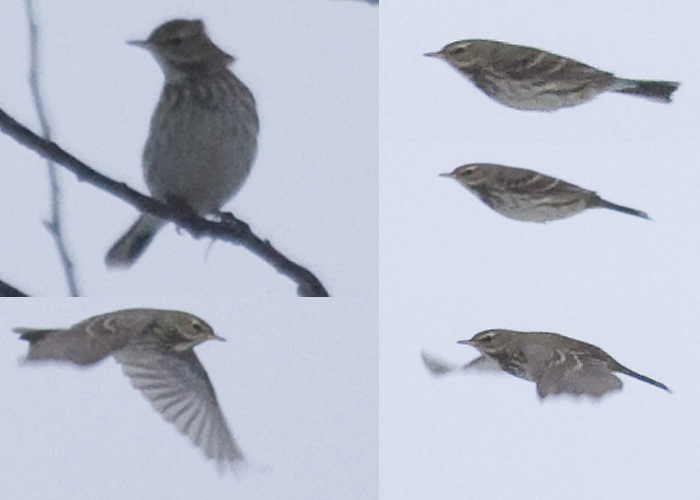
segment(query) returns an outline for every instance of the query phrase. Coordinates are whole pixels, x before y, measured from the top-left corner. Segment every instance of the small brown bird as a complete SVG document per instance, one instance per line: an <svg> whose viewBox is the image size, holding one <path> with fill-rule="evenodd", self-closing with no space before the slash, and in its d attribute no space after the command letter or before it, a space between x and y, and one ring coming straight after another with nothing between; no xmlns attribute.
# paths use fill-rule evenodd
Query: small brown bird
<svg viewBox="0 0 700 500"><path fill-rule="evenodd" d="M477 333L472 339L459 341L459 344L471 345L480 351L481 356L461 368L464 369L488 369L497 365L501 370L520 378L536 382L538 397L543 398L555 394L586 395L598 399L609 392L622 390L622 382L613 372L619 372L638 379L667 391L671 392L666 385L626 368L601 349L593 345L554 333L538 332L519 332L510 330L492 329ZM423 353L423 360L432 374L441 375L460 368Z"/></svg>
<svg viewBox="0 0 700 500"><path fill-rule="evenodd" d="M487 95L503 105L522 110L549 111L582 104L607 91L636 95L660 102L670 102L672 93L681 85L676 82L625 79L571 59L531 47L510 44L498 41L475 39L455 42L447 45L439 51L424 55L444 59Z"/></svg>
<svg viewBox="0 0 700 500"><path fill-rule="evenodd" d="M256 154L259 125L254 98L250 91L228 68L234 59L216 46L206 34L204 24L199 20L173 20L158 27L147 40L130 42L151 52L165 73L165 82L158 105L152 117L149 136L143 154L143 164L145 181L153 197L164 202L173 201L187 206L200 215L215 214L243 185L251 169ZM142 253L166 221L145 212L130 229L112 246L106 257L108 267L130 267Z"/></svg>
<svg viewBox="0 0 700 500"><path fill-rule="evenodd" d="M477 196L487 205L499 213L509 218L521 221L544 222L570 217L590 208L606 208L648 219L647 213L605 201L595 193L564 181L529 170L493 164L475 163L459 167L450 173L441 174L439 176L453 178Z"/></svg>
<svg viewBox="0 0 700 500"><path fill-rule="evenodd" d="M234 440L218 404L214 390L206 372L193 350L195 346L207 340L226 340L215 334L210 326L199 318L183 312L151 309L132 309L113 312L89 318L67 329L45 329L15 328L21 339L31 342L26 360L30 362L47 361L67 362L82 366L92 365L111 355L119 362L134 387L141 391L159 413L204 452L207 458L215 460L221 471L228 466L232 468L244 462L243 454Z"/></svg>

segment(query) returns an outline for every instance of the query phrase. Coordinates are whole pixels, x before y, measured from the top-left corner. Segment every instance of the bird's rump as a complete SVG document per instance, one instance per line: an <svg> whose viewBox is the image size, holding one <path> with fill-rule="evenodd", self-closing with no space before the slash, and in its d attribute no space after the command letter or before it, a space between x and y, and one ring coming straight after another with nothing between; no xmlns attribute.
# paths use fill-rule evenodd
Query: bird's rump
<svg viewBox="0 0 700 500"><path fill-rule="evenodd" d="M31 361L38 361L47 360L71 362L82 366L91 365L103 359L116 350L124 347L132 340L139 324L150 320L142 316L130 318L116 317L109 315L103 315L94 317L79 323L68 329L45 329L15 328L14 331L21 334L20 339L30 341L30 347L26 360Z"/></svg>

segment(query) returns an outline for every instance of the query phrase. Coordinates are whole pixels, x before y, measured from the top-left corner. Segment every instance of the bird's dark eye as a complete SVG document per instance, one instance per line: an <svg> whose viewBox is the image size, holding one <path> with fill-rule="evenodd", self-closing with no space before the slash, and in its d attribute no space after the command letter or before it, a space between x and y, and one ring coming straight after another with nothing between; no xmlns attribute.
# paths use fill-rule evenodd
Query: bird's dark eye
<svg viewBox="0 0 700 500"><path fill-rule="evenodd" d="M459 47L452 49L451 54L452 55L459 55L465 52L466 49L463 47Z"/></svg>
<svg viewBox="0 0 700 500"><path fill-rule="evenodd" d="M180 37L177 37L170 40L169 43L174 46L180 46L184 41L184 39Z"/></svg>
<svg viewBox="0 0 700 500"><path fill-rule="evenodd" d="M492 341L495 337L495 334L491 332L490 333L484 334L485 335L479 337L478 341L484 343L488 343Z"/></svg>
<svg viewBox="0 0 700 500"><path fill-rule="evenodd" d="M192 327L196 332L201 333L204 329L202 325L198 322L194 321L193 323L192 321Z"/></svg>

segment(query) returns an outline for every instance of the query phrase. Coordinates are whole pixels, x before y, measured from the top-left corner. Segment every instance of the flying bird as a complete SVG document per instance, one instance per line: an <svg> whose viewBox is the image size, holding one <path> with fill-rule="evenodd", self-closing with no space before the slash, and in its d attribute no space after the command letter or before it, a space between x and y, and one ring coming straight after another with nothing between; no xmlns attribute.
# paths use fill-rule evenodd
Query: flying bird
<svg viewBox="0 0 700 500"><path fill-rule="evenodd" d="M584 103L604 92L614 92L640 96L654 101L668 103L672 94L679 86L678 82L639 80L623 78L572 59L531 47L490 40L474 39L450 43L437 52L425 53L426 56L443 59L468 79L489 97L506 106L522 110L551 111Z"/></svg>
<svg viewBox="0 0 700 500"><path fill-rule="evenodd" d="M447 363L424 352L422 354L424 362L429 371L435 375L442 375L460 369L466 370L477 369L497 369L515 376L536 383L537 393L540 399L557 394L586 395L598 400L607 393L622 390L622 382L614 373L620 373L630 376L671 393L666 385L633 371L622 365L601 349L593 345L558 334L545 332L522 332L499 329L491 329L476 334L469 340L462 340L457 343L475 347L481 355L462 367Z"/></svg>
<svg viewBox="0 0 700 500"><path fill-rule="evenodd" d="M440 174L440 176L454 179L478 197L487 205L503 216L519 221L544 222L571 217L589 208L605 208L647 219L647 214L641 211L612 203L605 200L595 193L566 182L531 170L486 163L476 163L461 166L449 173Z"/></svg>
<svg viewBox="0 0 700 500"><path fill-rule="evenodd" d="M15 332L21 334L20 338L30 343L26 361L31 362L54 361L70 363L81 366L93 365L110 355L118 362L134 387L143 393L157 411L202 450L207 458L215 460L221 471L229 467L233 469L243 464L244 456L235 441L218 404L214 390L206 371L192 348L207 340L226 340L214 333L213 329L202 319L185 312L150 309L128 309L92 317L65 329L47 329L15 328Z"/></svg>

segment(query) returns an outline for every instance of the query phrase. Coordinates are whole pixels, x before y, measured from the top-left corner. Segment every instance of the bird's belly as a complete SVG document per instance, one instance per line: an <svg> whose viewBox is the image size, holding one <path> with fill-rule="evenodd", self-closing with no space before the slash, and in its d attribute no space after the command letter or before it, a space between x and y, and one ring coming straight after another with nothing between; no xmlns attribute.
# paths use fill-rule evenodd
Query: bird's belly
<svg viewBox="0 0 700 500"><path fill-rule="evenodd" d="M486 86L479 85L489 96L506 106L522 110L550 111L565 107L575 106L587 102L599 94L602 90L591 84L585 83L574 86L566 82L537 80L533 81L524 81L500 79L492 79Z"/></svg>
<svg viewBox="0 0 700 500"><path fill-rule="evenodd" d="M155 198L165 201L172 196L186 202L197 212L201 214L216 211L240 189L247 177L255 157L257 146L257 132L242 125L245 118L234 113L223 114L200 108L191 108L185 117L181 116L161 122L167 133L152 133L144 149L144 171L146 183Z"/></svg>
<svg viewBox="0 0 700 500"><path fill-rule="evenodd" d="M544 222L567 218L577 214L585 209L585 201L580 199L564 200L555 200L548 197L535 198L529 195L503 194L499 197L501 202L492 207L501 214L514 220L534 222Z"/></svg>

